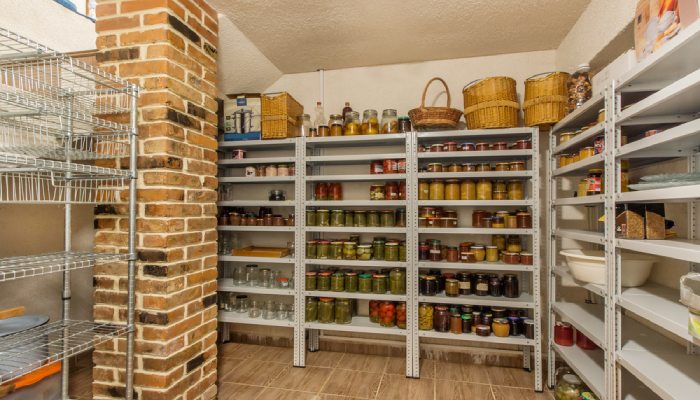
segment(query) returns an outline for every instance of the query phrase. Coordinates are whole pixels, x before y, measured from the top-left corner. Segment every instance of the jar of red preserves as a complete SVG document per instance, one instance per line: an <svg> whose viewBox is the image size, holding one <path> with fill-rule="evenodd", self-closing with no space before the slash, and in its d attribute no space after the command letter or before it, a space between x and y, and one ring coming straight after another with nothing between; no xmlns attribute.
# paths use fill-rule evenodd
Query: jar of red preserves
<svg viewBox="0 0 700 400"><path fill-rule="evenodd" d="M370 168L370 174L383 174L384 172L384 162L380 160L378 161L371 161Z"/></svg>
<svg viewBox="0 0 700 400"><path fill-rule="evenodd" d="M381 326L388 327L392 327L396 325L396 308L393 302L389 301L382 301L379 306L379 322Z"/></svg>
<svg viewBox="0 0 700 400"><path fill-rule="evenodd" d="M398 185L398 199L401 200L405 200L406 198L406 181L400 181Z"/></svg>
<svg viewBox="0 0 700 400"><path fill-rule="evenodd" d="M385 195L385 200L398 200L399 198L399 187L397 183L398 182L386 182L384 187Z"/></svg>
<svg viewBox="0 0 700 400"><path fill-rule="evenodd" d="M342 189L342 184L338 182L333 182L335 183L330 183L328 186L328 200L338 201L342 200L343 196Z"/></svg>
<svg viewBox="0 0 700 400"><path fill-rule="evenodd" d="M406 173L406 159L398 159L397 161L396 159L397 167L397 173Z"/></svg>
<svg viewBox="0 0 700 400"><path fill-rule="evenodd" d="M320 201L324 201L328 200L329 193L328 192L328 184L324 182L318 182L315 186L315 200Z"/></svg>
<svg viewBox="0 0 700 400"><path fill-rule="evenodd" d="M391 174L396 173L398 169L398 165L397 160L391 159L385 159L383 162L383 173L386 174Z"/></svg>
<svg viewBox="0 0 700 400"><path fill-rule="evenodd" d="M376 300L370 300L369 303L369 317L371 322L375 323L379 323L380 307L380 301Z"/></svg>
<svg viewBox="0 0 700 400"><path fill-rule="evenodd" d="M562 322L556 322L554 329L554 342L562 346L573 346L574 340L574 332L573 328L570 323Z"/></svg>
<svg viewBox="0 0 700 400"><path fill-rule="evenodd" d="M447 262L452 262L454 263L459 262L459 251L457 247L448 247L447 250L447 254L446 256Z"/></svg>
<svg viewBox="0 0 700 400"><path fill-rule="evenodd" d="M433 320L433 329L438 332L449 332L449 319L450 315L447 306L441 305L437 305L434 307Z"/></svg>

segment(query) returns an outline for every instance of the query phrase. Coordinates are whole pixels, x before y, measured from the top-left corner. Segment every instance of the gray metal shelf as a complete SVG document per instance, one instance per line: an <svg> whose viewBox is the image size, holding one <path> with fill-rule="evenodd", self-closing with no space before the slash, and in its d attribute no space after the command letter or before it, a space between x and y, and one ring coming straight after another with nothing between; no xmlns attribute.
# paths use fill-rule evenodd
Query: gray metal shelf
<svg viewBox="0 0 700 400"><path fill-rule="evenodd" d="M575 130L586 125L590 122L596 120L600 109L605 105L605 98L603 92L593 93L592 97L580 107L573 111L552 127L551 133L554 134L566 129L571 130Z"/></svg>
<svg viewBox="0 0 700 400"><path fill-rule="evenodd" d="M0 259L0 282L54 273L93 267L96 263L122 261L129 259L127 254L96 253L82 252L58 252L35 256L27 256L13 257Z"/></svg>
<svg viewBox="0 0 700 400"><path fill-rule="evenodd" d="M521 178L530 178L534 175L532 171L526 170L528 171L496 171L474 172L440 172L436 173L432 172L418 172L418 179L451 179L449 178L459 179L494 178L510 179Z"/></svg>
<svg viewBox="0 0 700 400"><path fill-rule="evenodd" d="M587 146L592 146L594 141L597 136L604 134L604 127L605 127L603 123L599 123L591 128L585 130L568 141L564 143L558 145L552 150L552 154L558 155L570 149L576 148L576 149Z"/></svg>

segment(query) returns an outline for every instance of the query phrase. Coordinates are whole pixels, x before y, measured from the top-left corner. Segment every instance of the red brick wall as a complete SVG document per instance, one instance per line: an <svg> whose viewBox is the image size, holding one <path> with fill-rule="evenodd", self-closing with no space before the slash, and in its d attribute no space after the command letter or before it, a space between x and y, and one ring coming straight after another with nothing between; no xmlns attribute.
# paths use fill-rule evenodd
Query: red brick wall
<svg viewBox="0 0 700 400"><path fill-rule="evenodd" d="M139 399L210 399L216 396L217 357L216 254L216 159L216 49L218 45L218 14L203 0L98 0L96 21L98 61L103 68L140 85L142 89L139 101L139 131L137 239L138 260L136 294L135 392ZM126 317L126 263L97 266L95 273L95 321L124 321ZM93 358L95 363L93 388L94 398L119 398L124 396L124 338L96 349ZM125 206L99 206L96 211L96 247L102 251L125 251L128 223Z"/></svg>

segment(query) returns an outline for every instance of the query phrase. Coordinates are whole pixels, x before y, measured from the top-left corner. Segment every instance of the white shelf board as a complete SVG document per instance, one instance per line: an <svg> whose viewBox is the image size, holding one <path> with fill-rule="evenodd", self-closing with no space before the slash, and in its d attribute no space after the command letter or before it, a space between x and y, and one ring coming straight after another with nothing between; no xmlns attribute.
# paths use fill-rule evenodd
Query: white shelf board
<svg viewBox="0 0 700 400"><path fill-rule="evenodd" d="M307 265L315 265L338 266L353 266L379 268L377 267L390 268L407 268L407 262L398 262L374 260L365 261L361 260L342 260L320 259L305 259L304 262Z"/></svg>
<svg viewBox="0 0 700 400"><path fill-rule="evenodd" d="M460 130L436 131L416 132L416 137L421 141L421 139L445 139L452 138L456 140L467 140L471 138L497 138L516 137L530 135L533 133L533 128L523 127L515 127L517 128L493 129Z"/></svg>
<svg viewBox="0 0 700 400"><path fill-rule="evenodd" d="M633 251L691 262L698 262L700 259L700 240L677 239L657 240L646 240L616 239L616 246L620 248Z"/></svg>
<svg viewBox="0 0 700 400"><path fill-rule="evenodd" d="M403 144L407 137L408 133L397 133L393 134L364 135L342 136L320 137L307 137L304 139L305 143L308 147L314 147L319 148L323 147L327 148L334 147L341 147L370 146Z"/></svg>
<svg viewBox="0 0 700 400"><path fill-rule="evenodd" d="M535 342L534 340L528 339L523 335L518 336L498 337L492 334L492 335L485 337L479 336L474 333L460 334L455 334L448 332L442 332L419 330L418 337L465 341L486 343L501 344L528 346L533 346Z"/></svg>
<svg viewBox="0 0 700 400"><path fill-rule="evenodd" d="M573 277L568 267L564 266L555 266L552 271L558 276L565 279L569 279L580 287L598 295L604 297L606 293L606 289L605 286L588 283L576 281Z"/></svg>
<svg viewBox="0 0 700 400"><path fill-rule="evenodd" d="M558 198L554 200L554 205L559 206L568 206L591 205L604 204L604 195L600 195L596 195L576 197L564 198Z"/></svg>
<svg viewBox="0 0 700 400"><path fill-rule="evenodd" d="M604 398L605 389L604 384L605 380L604 371L604 354L602 350L584 350L575 345L569 347L563 346L553 343L552 347L566 362L599 398Z"/></svg>
<svg viewBox="0 0 700 400"><path fill-rule="evenodd" d="M312 181L356 181L360 182L369 181L390 181L405 180L408 175L401 173L403 174L364 174L330 175L306 176L305 179L307 182Z"/></svg>
<svg viewBox="0 0 700 400"><path fill-rule="evenodd" d="M552 134L557 133L565 129L577 129L597 119L599 110L604 108L604 96L601 91L593 95L591 99L590 99L581 106L569 114L556 124L554 126L551 131Z"/></svg>
<svg viewBox="0 0 700 400"><path fill-rule="evenodd" d="M328 201L307 200L304 206L327 207L345 207L364 206L387 207L404 207L408 204L406 200L350 200Z"/></svg>
<svg viewBox="0 0 700 400"><path fill-rule="evenodd" d="M218 316L218 321L225 323L234 323L251 325L283 327L294 328L294 321L273 319L266 320L261 317L255 318L249 318L247 313L242 313L222 311L220 309Z"/></svg>
<svg viewBox="0 0 700 400"><path fill-rule="evenodd" d="M293 232L296 228L293 226L244 226L222 225L217 226L217 230L222 231L247 232Z"/></svg>
<svg viewBox="0 0 700 400"><path fill-rule="evenodd" d="M472 172L419 172L417 175L419 179L464 179L487 178L500 178L505 179L526 178L530 178L534 175L529 169L524 171L494 171Z"/></svg>
<svg viewBox="0 0 700 400"><path fill-rule="evenodd" d="M553 149L553 154L557 155L563 153L567 150L573 148L578 148L587 146L591 146L596 136L604 134L604 123L599 123L594 126L590 128L585 130L568 141L558 145Z"/></svg>
<svg viewBox="0 0 700 400"><path fill-rule="evenodd" d="M476 234L491 235L495 234L514 235L532 235L534 231L531 229L517 229L495 228L477 228L466 227L462 228L418 228L418 234Z"/></svg>
<svg viewBox="0 0 700 400"><path fill-rule="evenodd" d="M512 150L497 150L475 151L436 152L421 152L417 153L418 160L431 160L454 159L462 159L466 160L473 159L490 159L497 158L510 159L515 158L519 159L533 156L533 149L514 149Z"/></svg>
<svg viewBox="0 0 700 400"><path fill-rule="evenodd" d="M522 292L519 298L494 297L490 296L462 295L455 297L449 297L444 294L444 291L435 296L419 296L417 300L421 303L456 304L472 305L495 306L517 308L530 308L534 307L534 302L532 294Z"/></svg>
<svg viewBox="0 0 700 400"><path fill-rule="evenodd" d="M680 157L686 155L692 154L693 149L697 148L700 143L700 119L695 119L690 121L666 130L649 137L646 137L630 143L616 149L616 157L622 158L656 157L660 154L676 154Z"/></svg>
<svg viewBox="0 0 700 400"><path fill-rule="evenodd" d="M605 239L603 233L596 232L583 230L571 229L557 229L554 234L559 237L564 238L598 244L604 244Z"/></svg>
<svg viewBox="0 0 700 400"><path fill-rule="evenodd" d="M600 347L605 349L605 334L604 311L603 305L597 304L574 303L566 302L556 302L552 304L553 310L559 315L561 320L571 323L578 331L580 331Z"/></svg>
<svg viewBox="0 0 700 400"><path fill-rule="evenodd" d="M310 226L306 226L305 229L306 232L322 232L345 233L387 233L406 234L407 228L405 227L326 227Z"/></svg>
<svg viewBox="0 0 700 400"><path fill-rule="evenodd" d="M254 149L259 148L263 150L285 148L293 148L299 139L300 138L287 138L285 139L261 140L228 141L219 141L219 149L224 149L228 148L237 149L245 149L250 148Z"/></svg>
<svg viewBox="0 0 700 400"><path fill-rule="evenodd" d="M621 307L628 310L654 324L660 328L676 335L685 340L692 341L692 337L688 334L688 308L679 301L680 295L679 290L669 288L656 284L648 284L644 286L633 288L622 288L621 294L618 298L618 302Z"/></svg>
<svg viewBox="0 0 700 400"><path fill-rule="evenodd" d="M317 291L304 291L304 296L317 297L344 298L354 299L371 300L396 301L407 302L407 295L379 294L370 293L350 292Z"/></svg>
<svg viewBox="0 0 700 400"><path fill-rule="evenodd" d="M484 262L482 263L462 263L438 262L420 261L418 264L418 268L429 269L471 270L482 271L491 271L518 272L533 271L534 269L533 265L511 264L506 264L500 261L493 263Z"/></svg>
<svg viewBox="0 0 700 400"><path fill-rule="evenodd" d="M220 261L233 262L248 262L264 264L294 264L295 262L294 258L286 257L279 258L269 257L257 257L241 256L223 255L219 255L218 257Z"/></svg>
<svg viewBox="0 0 700 400"><path fill-rule="evenodd" d="M349 165L358 164L368 164L368 161L391 159L406 159L406 153L379 153L377 154L358 154L340 155L318 156L307 156L306 159L307 164L317 164L319 165L323 164L327 165L334 164L345 164Z"/></svg>
<svg viewBox="0 0 700 400"><path fill-rule="evenodd" d="M646 117L695 114L700 108L700 69L695 71L665 87L657 92L634 104L620 113L616 122L622 125L633 123L635 119Z"/></svg>
<svg viewBox="0 0 700 400"><path fill-rule="evenodd" d="M260 200L231 200L227 201L221 201L217 202L217 206L238 207L244 207L248 206L253 207L259 207L263 206L272 207L294 207L296 202L293 200L278 201Z"/></svg>
<svg viewBox="0 0 700 400"><path fill-rule="evenodd" d="M466 207L473 206L485 207L494 206L531 206L534 202L531 200L417 200L417 206L448 206L455 207L462 206Z"/></svg>
<svg viewBox="0 0 700 400"><path fill-rule="evenodd" d="M293 176L270 176L260 177L256 176L254 177L219 177L218 179L219 183L233 183L256 184L274 183L289 182L294 182L296 178Z"/></svg>
<svg viewBox="0 0 700 400"><path fill-rule="evenodd" d="M587 170L596 167L603 168L603 154L597 154L595 155L562 167L555 169L552 173L553 177L576 175L586 175L588 174Z"/></svg>
<svg viewBox="0 0 700 400"><path fill-rule="evenodd" d="M216 162L221 166L233 166L244 167L253 164L286 164L295 163L296 160L295 157L262 157L258 158L229 159L220 159Z"/></svg>
<svg viewBox="0 0 700 400"><path fill-rule="evenodd" d="M279 295L290 296L294 296L294 289L269 288L240 285L235 285L232 278L222 278L218 280L218 291L225 292L247 293L252 294Z"/></svg>
<svg viewBox="0 0 700 400"><path fill-rule="evenodd" d="M316 322L308 322L303 325L307 329L314 329L330 331L378 334L397 335L406 336L407 334L406 329L400 329L396 327L383 327L376 323L371 322L368 317L355 316L350 324L337 324L333 323L329 324L325 324Z"/></svg>
<svg viewBox="0 0 700 400"><path fill-rule="evenodd" d="M676 202L695 201L700 200L700 184L692 185L655 189L618 193L615 195L616 201L621 203L638 202Z"/></svg>

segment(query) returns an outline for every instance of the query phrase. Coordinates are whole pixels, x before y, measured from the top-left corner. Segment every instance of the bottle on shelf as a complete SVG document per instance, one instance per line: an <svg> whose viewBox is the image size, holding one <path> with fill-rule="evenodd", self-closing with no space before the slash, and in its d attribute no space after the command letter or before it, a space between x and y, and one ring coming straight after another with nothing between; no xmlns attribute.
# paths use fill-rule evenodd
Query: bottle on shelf
<svg viewBox="0 0 700 400"><path fill-rule="evenodd" d="M326 125L326 121L322 104L320 101L317 101L315 111L314 126L317 130L320 125Z"/></svg>
<svg viewBox="0 0 700 400"><path fill-rule="evenodd" d="M342 116L344 120L346 113L354 111L353 110L351 107L349 102L345 102L345 106L342 111Z"/></svg>

